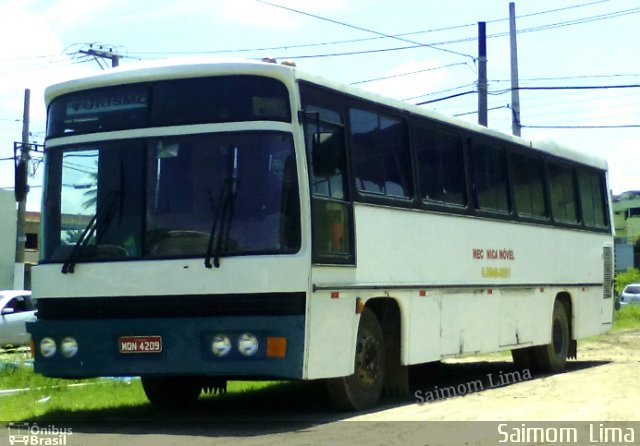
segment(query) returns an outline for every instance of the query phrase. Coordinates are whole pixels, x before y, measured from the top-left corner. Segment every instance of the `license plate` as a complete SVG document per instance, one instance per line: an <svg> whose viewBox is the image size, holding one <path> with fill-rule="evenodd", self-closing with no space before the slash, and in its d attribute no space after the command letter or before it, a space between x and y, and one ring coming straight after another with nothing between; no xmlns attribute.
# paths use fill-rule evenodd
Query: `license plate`
<svg viewBox="0 0 640 446"><path fill-rule="evenodd" d="M119 339L119 352L123 354L150 353L158 353L162 352L162 336L121 336Z"/></svg>

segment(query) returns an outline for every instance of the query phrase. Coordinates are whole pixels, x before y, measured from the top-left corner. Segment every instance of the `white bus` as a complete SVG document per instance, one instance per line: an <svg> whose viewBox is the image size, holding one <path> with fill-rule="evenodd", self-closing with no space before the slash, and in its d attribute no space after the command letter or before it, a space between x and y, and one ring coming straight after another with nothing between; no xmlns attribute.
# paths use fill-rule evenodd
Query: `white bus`
<svg viewBox="0 0 640 446"><path fill-rule="evenodd" d="M147 396L153 404L176 407L194 401L205 387L224 387L229 379L326 380L329 394L339 407L358 410L375 405L382 391L407 389L407 366L467 353L511 350L519 366L547 372L563 371L567 358L576 356L576 339L605 332L612 324L613 241L605 161L564 149L535 147L528 142L313 76L290 66L253 62L190 61L171 65L155 64L110 72L49 87L46 92L48 115L40 265L33 269L33 292L38 301L38 321L31 325L37 372L56 377L140 376Z"/></svg>

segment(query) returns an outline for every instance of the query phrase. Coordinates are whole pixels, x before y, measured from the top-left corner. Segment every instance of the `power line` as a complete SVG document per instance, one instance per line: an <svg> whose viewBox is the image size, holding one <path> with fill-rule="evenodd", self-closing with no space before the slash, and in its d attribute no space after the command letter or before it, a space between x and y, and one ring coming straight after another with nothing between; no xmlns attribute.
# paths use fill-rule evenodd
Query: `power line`
<svg viewBox="0 0 640 446"><path fill-rule="evenodd" d="M633 128L640 128L640 124L623 124L619 125L579 125L575 126L563 125L520 125L524 128L545 129L610 129Z"/></svg>
<svg viewBox="0 0 640 446"><path fill-rule="evenodd" d="M454 117L461 117L461 116L477 114L479 112L477 111L472 111L468 112L455 114L451 115ZM504 105L502 106L498 106L486 109L488 110L486 111L492 111L501 109L510 108L508 105Z"/></svg>
<svg viewBox="0 0 640 446"><path fill-rule="evenodd" d="M570 90L603 89L616 89L635 88L639 88L640 84L623 84L621 85L611 85L589 86L559 86L537 87L518 87L518 90ZM416 103L415 105L424 105L442 101L470 94L475 94L478 90L471 90L450 95L440 98ZM511 88L506 89L495 91L490 91L489 94L496 96L511 92Z"/></svg>
<svg viewBox="0 0 640 446"><path fill-rule="evenodd" d="M284 58L291 59L304 59L321 58L332 57L347 56L369 54L387 52L404 50L420 48L426 46L424 45L417 44L415 45L389 48L368 50L351 51L347 52L341 52L321 54L307 55L285 56L275 56L276 59Z"/></svg>
<svg viewBox="0 0 640 446"><path fill-rule="evenodd" d="M416 71L394 75L390 75L382 77L354 82L349 85L354 85L372 82L391 79L426 72L462 65L468 65L464 61L459 63L455 63Z"/></svg>
<svg viewBox="0 0 640 446"><path fill-rule="evenodd" d="M471 87L476 85L475 81L472 83L456 87L446 89L420 95L408 98L403 99L403 101L408 101L421 98L423 97L436 95L465 88Z"/></svg>
<svg viewBox="0 0 640 446"><path fill-rule="evenodd" d="M264 0L256 0L257 2L274 7L300 14L324 21L369 33L375 34L382 37L389 38L408 43L416 44L422 46L456 55L470 58L475 61L475 57L471 55L455 51L437 47L427 44L384 33L354 25L328 18L306 12L280 5L268 2Z"/></svg>
<svg viewBox="0 0 640 446"><path fill-rule="evenodd" d="M550 90L548 91L561 90L598 90L617 89L640 88L640 84L619 84L615 85L587 85L581 86L577 85L563 86L530 86L532 87L521 86L517 87L518 90L535 91ZM507 89L492 91L488 94L496 95L500 95L512 92L512 88L507 88Z"/></svg>
<svg viewBox="0 0 640 446"><path fill-rule="evenodd" d="M575 25L620 17L640 13L640 8L635 8L631 9L609 13L561 22L527 28L518 29L517 34L541 31ZM452 44L469 42L477 40L477 36L470 36L470 37L438 42L433 42L429 45L435 46L448 45ZM504 37L509 35L509 32L501 32L487 35L487 38L491 38Z"/></svg>
<svg viewBox="0 0 640 446"><path fill-rule="evenodd" d="M72 61L68 59L63 60L41 64L33 64L25 66L21 66L17 68L4 71L0 71L0 75L11 74L45 68L57 67L74 65L78 64L85 63L90 60L84 60Z"/></svg>
<svg viewBox="0 0 640 446"><path fill-rule="evenodd" d="M577 75L571 76L549 77L530 78L520 79L520 81L524 81L531 82L540 81L563 80L588 79L604 78L627 77L640 77L640 74L610 74L606 75ZM511 79L496 79L488 81L494 83L511 82Z"/></svg>
<svg viewBox="0 0 640 446"><path fill-rule="evenodd" d="M428 44L419 43L406 39L399 38L392 35L385 35L386 37L411 43L415 45L392 48L332 53L292 56L288 55L284 56L276 56L277 58L304 59L355 55L412 49L418 48L426 46L430 48L451 52L451 50L446 50L440 46L446 45L469 42L477 40L477 36L437 42L433 42ZM627 15L640 13L640 8L635 8L629 10L621 11L562 22L555 23L517 30L517 34L524 33L542 31L563 27L619 17ZM503 32L487 35L487 38L495 38L508 36L509 32ZM471 57L475 60L473 56L466 55L464 56ZM255 0L261 2L263 0Z"/></svg>
<svg viewBox="0 0 640 446"><path fill-rule="evenodd" d="M267 47L227 49L222 50L202 51L195 52L191 51L159 52L134 52L131 54L136 54L142 56L200 54L216 54L252 52L284 50L315 47L357 43L379 40L390 38L399 38L408 36L454 30L463 28L476 27L478 23L472 23L468 24L455 25L438 28L386 35L385 34L374 37L319 42L304 44L296 44ZM591 6L602 3L610 2L612 0L600 0L549 10L541 11L517 16L518 19L558 12L573 9ZM508 18L504 18L488 20L485 23L494 23L508 20ZM464 40L471 40L472 38Z"/></svg>
<svg viewBox="0 0 640 446"><path fill-rule="evenodd" d="M576 90L599 89L618 89L635 88L639 88L640 84L623 84L621 85L611 85L589 86L550 86L528 87L518 87L519 90Z"/></svg>
<svg viewBox="0 0 640 446"><path fill-rule="evenodd" d="M432 100L420 102L415 104L416 105L424 105L432 103L439 102L445 100L470 94L476 94L478 90L472 90L464 92L455 94L440 98Z"/></svg>

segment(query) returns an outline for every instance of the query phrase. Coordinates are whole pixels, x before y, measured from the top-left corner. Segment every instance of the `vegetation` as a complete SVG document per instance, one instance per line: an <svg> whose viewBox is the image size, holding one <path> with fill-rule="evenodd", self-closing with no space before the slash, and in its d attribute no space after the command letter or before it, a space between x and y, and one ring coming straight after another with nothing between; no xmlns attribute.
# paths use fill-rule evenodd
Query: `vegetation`
<svg viewBox="0 0 640 446"><path fill-rule="evenodd" d="M625 286L630 283L640 283L640 269L629 268L627 271L618 273L615 279L615 292L618 294L622 293Z"/></svg>
<svg viewBox="0 0 640 446"><path fill-rule="evenodd" d="M640 305L628 305L623 307L615 313L614 319L613 330L616 331L629 330L636 329L640 329Z"/></svg>
<svg viewBox="0 0 640 446"><path fill-rule="evenodd" d="M67 380L44 377L33 372L32 366L24 354L0 354L0 424L17 421L48 422L75 421L142 420L173 419L177 416L191 417L195 414L181 409L172 414L164 413L152 407L148 402L139 380L134 378L105 378L85 380ZM268 408L268 402L278 397L278 402L290 406L297 404L301 392L299 386L304 383L274 382L229 382L227 395L205 395L201 397L195 409L196 414L213 416L227 410L236 410L240 412L249 405L263 404ZM317 398L316 394L312 391L311 398Z"/></svg>

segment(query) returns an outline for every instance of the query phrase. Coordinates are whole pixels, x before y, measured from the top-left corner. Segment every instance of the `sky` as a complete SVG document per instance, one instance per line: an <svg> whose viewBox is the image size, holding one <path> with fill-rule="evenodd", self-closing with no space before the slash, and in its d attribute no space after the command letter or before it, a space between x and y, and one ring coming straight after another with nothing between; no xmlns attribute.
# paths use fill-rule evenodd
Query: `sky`
<svg viewBox="0 0 640 446"><path fill-rule="evenodd" d="M489 104L488 127L511 134L512 102L510 91L509 0L321 0L95 0L84 2L73 0L1 0L0 5L0 40L4 43L0 58L0 188L13 188L13 144L21 139L24 90L31 89L30 141L44 144L46 117L44 90L47 85L112 68L107 60L99 62L81 53L92 47L111 49L121 56L120 66L131 66L146 60L202 56L259 59L265 56L294 60L299 69L414 104L428 102L420 107L477 123L478 22L486 22ZM547 141L607 159L610 171L610 185L614 194L640 189L640 4L637 0L515 0L519 78L521 88L520 97L522 137L535 142ZM36 159L32 166L27 209L38 210L43 168Z"/></svg>

